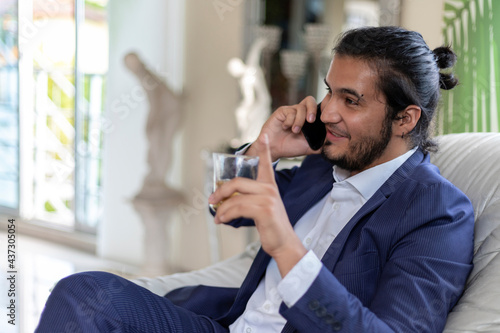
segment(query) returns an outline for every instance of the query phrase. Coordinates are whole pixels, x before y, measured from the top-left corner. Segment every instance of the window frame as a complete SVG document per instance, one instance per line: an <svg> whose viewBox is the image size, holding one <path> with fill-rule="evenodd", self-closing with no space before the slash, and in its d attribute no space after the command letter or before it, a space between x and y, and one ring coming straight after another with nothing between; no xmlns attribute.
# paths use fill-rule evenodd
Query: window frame
<svg viewBox="0 0 500 333"><path fill-rule="evenodd" d="M17 7L17 42L19 53L17 64L18 85L17 108L18 133L17 142L18 172L17 193L18 197L17 208L12 208L0 205L0 217L16 217L22 222L18 229L32 235L47 238L89 251L95 252L95 238L100 220L92 227L81 218L87 214L82 212L81 205L84 201L87 189L84 187L80 190L79 186L86 186L84 166L79 164L86 163L87 156L79 156L78 145L84 138L84 111L80 111L80 105L85 99L84 83L85 75L81 69L81 30L85 21L85 0L74 0L75 47L74 78L75 93L73 106L75 135L73 145L73 158L74 162L73 179L73 189L74 193L72 211L74 218L71 226L64 226L42 220L36 216L35 209L34 176L35 164L34 151L36 139L33 134L36 118L35 112L34 83L34 61L33 50L30 40L29 31L38 28L33 18L33 1L24 1L16 0L13 5ZM102 169L102 141L99 142L98 155ZM103 107L101 106L100 113L102 118ZM101 95L103 99L106 95Z"/></svg>

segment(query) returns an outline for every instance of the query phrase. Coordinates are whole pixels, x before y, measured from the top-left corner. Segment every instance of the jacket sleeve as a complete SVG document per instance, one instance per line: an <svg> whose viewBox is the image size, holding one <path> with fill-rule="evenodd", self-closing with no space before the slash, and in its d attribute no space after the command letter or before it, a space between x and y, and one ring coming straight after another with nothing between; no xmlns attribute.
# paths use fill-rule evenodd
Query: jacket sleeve
<svg viewBox="0 0 500 333"><path fill-rule="evenodd" d="M469 200L450 183L437 183L419 190L410 202L400 204L398 209L394 204L394 210L402 210L397 220L383 222L397 223L392 235L387 235L387 239L378 241L390 242L386 260L380 264L380 273L373 296L370 301L364 304L340 282L336 275L340 273L349 278L350 271L344 267L342 273L335 269L333 274L324 265L315 281L301 299L289 308L283 302L279 312L300 332L442 332L448 313L457 301L462 292L468 275L472 267L473 239L473 212ZM353 274L359 272L352 262ZM367 279L378 278L373 275L367 274Z"/></svg>

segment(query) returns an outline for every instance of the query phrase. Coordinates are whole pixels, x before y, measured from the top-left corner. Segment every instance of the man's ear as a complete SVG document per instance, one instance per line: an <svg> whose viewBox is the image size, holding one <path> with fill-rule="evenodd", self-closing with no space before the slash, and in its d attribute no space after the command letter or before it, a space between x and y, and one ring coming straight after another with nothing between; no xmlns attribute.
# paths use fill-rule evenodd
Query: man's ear
<svg viewBox="0 0 500 333"><path fill-rule="evenodd" d="M399 112L395 119L394 124L394 133L399 136L403 137L411 131L413 130L421 116L421 107L414 105L409 105L403 110Z"/></svg>

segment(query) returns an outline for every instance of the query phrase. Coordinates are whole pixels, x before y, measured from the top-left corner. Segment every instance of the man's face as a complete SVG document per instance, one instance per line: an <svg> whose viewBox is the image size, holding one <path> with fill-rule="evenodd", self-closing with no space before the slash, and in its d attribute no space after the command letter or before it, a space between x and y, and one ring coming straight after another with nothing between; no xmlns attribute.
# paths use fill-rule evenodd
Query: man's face
<svg viewBox="0 0 500 333"><path fill-rule="evenodd" d="M328 92L322 102L322 110L321 119L325 124L327 131L325 143L322 149L322 154L326 159L342 168L350 171L354 174L390 160L394 157L391 151L393 141L392 128L392 121L387 117L385 97L376 89L377 73L365 61L347 56L336 56L333 60L325 80Z"/></svg>

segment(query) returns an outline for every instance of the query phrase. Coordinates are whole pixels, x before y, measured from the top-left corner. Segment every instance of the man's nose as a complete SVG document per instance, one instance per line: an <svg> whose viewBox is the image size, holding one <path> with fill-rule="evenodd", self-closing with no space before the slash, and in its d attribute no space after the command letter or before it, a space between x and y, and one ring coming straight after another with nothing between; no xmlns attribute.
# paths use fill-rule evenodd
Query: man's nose
<svg viewBox="0 0 500 333"><path fill-rule="evenodd" d="M339 123L342 119L341 115L339 111L339 107L336 104L334 99L329 99L331 100L323 100L322 103L322 107L321 116L320 118L323 123Z"/></svg>

